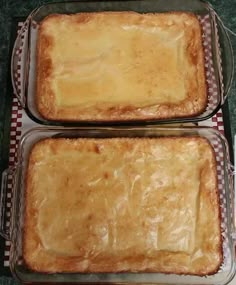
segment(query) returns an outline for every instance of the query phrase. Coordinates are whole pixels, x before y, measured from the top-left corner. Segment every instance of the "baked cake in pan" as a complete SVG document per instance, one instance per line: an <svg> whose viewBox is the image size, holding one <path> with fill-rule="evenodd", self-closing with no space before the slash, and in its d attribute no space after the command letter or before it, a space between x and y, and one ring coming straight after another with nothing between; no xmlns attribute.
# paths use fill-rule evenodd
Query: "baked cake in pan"
<svg viewBox="0 0 236 285"><path fill-rule="evenodd" d="M99 12L95 13L83 13L70 15L54 14L47 17L40 23L37 46L37 73L36 104L39 112L46 120L67 121L121 121L159 119L165 119L196 116L203 112L207 105L207 99L206 82L204 68L204 57L200 23L194 14L182 12L145 14L141 14L133 12Z"/></svg>
<svg viewBox="0 0 236 285"><path fill-rule="evenodd" d="M214 152L206 139L195 137L174 137L170 138L111 138L47 139L37 142L30 153L26 182L23 248L23 258L30 269L40 272L146 272L156 272L197 275L206 275L216 273L222 263L222 244L220 224L220 211L218 194L216 164Z"/></svg>

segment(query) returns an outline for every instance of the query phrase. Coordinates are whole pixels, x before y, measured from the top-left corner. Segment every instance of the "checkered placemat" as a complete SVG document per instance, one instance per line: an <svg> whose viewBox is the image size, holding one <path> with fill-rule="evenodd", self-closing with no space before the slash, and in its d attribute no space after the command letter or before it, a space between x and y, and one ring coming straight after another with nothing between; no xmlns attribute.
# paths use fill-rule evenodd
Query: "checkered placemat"
<svg viewBox="0 0 236 285"><path fill-rule="evenodd" d="M11 121L10 140L9 168L10 167L14 166L16 162L16 157L18 144L21 137L26 131L33 127L38 125L30 120L22 109L23 108L19 107L17 99L14 96L13 100ZM206 73L209 92L211 95L210 97L213 103L217 95L217 89L216 80L212 72L210 72L213 67L211 49L211 45L209 42L210 35L209 34L209 18L205 17L200 19L202 25L203 33L203 41L206 63ZM199 126L207 126L212 127L218 130L224 135L224 130L223 115L220 109L219 112L212 118L203 122L198 123ZM11 196L12 198L12 180L10 179L7 186L7 222L8 226L10 222ZM4 264L5 267L9 267L9 259L10 241L5 241ZM19 89L21 88L21 84L20 61L19 64L19 68L17 73L15 74L14 79ZM18 32L23 24L22 22L18 22ZM19 48L18 53L22 52ZM208 103L211 104L211 101Z"/></svg>

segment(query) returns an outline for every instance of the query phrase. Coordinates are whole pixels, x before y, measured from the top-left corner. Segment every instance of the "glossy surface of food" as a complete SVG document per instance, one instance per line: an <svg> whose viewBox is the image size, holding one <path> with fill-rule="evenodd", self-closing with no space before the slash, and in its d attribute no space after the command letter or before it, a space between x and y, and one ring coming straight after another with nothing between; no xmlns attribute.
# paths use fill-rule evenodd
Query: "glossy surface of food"
<svg viewBox="0 0 236 285"><path fill-rule="evenodd" d="M222 262L222 244L220 228L220 217L214 152L206 139L194 137L179 138L139 138L85 139L46 139L36 144L30 155L27 178L25 224L23 245L24 251L24 258L29 267L37 271L48 272L165 272L204 275L216 272Z"/></svg>
<svg viewBox="0 0 236 285"><path fill-rule="evenodd" d="M99 121L161 119L184 117L191 117L200 113L206 108L207 100L204 65L204 56L202 47L201 28L197 17L190 13L141 14L132 12L104 12L102 13L83 13L71 15L62 15L54 14L49 16L42 21L39 30L37 61L37 103L39 111L44 118L51 120L86 120Z"/></svg>

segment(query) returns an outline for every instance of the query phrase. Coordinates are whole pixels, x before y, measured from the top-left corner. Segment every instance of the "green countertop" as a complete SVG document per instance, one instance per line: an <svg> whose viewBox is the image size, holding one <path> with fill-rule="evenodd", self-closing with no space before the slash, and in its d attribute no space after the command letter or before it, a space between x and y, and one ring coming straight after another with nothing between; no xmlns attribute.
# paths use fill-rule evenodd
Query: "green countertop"
<svg viewBox="0 0 236 285"><path fill-rule="evenodd" d="M10 126L10 107L7 108L11 101L9 91L7 92L7 81L9 77L9 65L11 53L10 38L13 17L26 17L34 8L43 5L41 4L57 1L39 0L0 0L0 151L1 171L7 166L8 152L8 147L7 143L9 138L9 128L3 126ZM225 26L236 33L236 0L210 0L209 2L211 3L224 22ZM236 77L234 76L235 80L231 89L230 94L226 102L228 104L230 112L229 118L232 137L236 132ZM0 284L18 284L12 280L14 279L9 278L0 277ZM235 60L236 58L236 37L230 34L230 37L233 45ZM231 140L230 144L233 144ZM190 1L192 0L185 0Z"/></svg>

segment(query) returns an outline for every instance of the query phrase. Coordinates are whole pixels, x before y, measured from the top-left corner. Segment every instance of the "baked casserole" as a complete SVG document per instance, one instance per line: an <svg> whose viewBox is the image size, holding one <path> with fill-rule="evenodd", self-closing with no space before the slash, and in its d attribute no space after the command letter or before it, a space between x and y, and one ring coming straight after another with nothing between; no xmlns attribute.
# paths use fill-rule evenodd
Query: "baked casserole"
<svg viewBox="0 0 236 285"><path fill-rule="evenodd" d="M155 272L196 275L200 276L216 273L219 269L223 261L220 214L215 155L210 143L205 138L191 137L135 138L47 138L35 144L30 154L26 179L26 184L23 245L23 257L28 267L37 272L75 272L88 273L111 272Z"/></svg>
<svg viewBox="0 0 236 285"><path fill-rule="evenodd" d="M191 117L201 114L207 107L207 91L204 67L204 55L202 43L201 27L198 18L193 14L185 12L151 13L142 14L134 12L93 12L68 15L62 14L51 14L40 23L37 47L37 73L36 102L39 113L47 120L64 121L122 121L163 119Z"/></svg>

